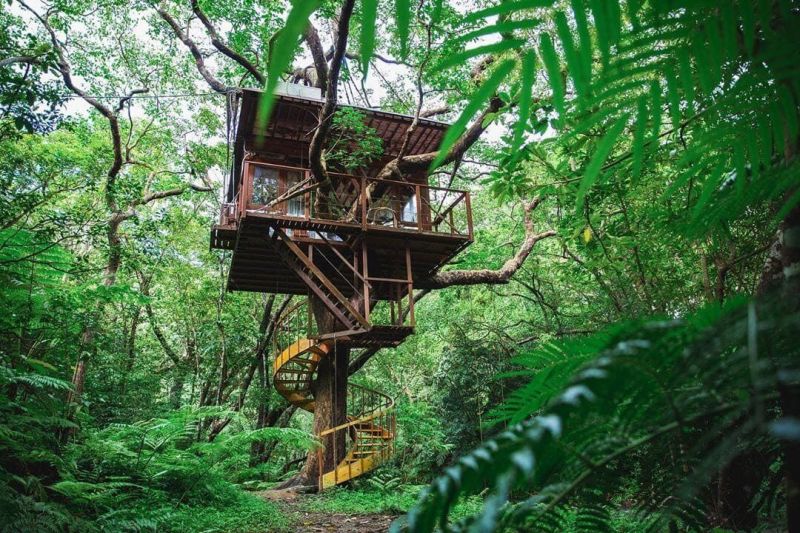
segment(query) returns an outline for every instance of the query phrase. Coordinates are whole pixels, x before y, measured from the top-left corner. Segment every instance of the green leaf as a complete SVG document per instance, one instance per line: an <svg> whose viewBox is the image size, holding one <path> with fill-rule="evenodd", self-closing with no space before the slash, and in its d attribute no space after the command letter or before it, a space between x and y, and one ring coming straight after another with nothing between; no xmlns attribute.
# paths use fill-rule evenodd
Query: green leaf
<svg viewBox="0 0 800 533"><path fill-rule="evenodd" d="M609 32L609 40L612 45L616 45L619 41L621 33L621 10L619 4L619 0L604 0L603 3L605 5L606 15L608 22L606 25Z"/></svg>
<svg viewBox="0 0 800 533"><path fill-rule="evenodd" d="M738 28L735 14L731 2L725 1L720 3L720 26L722 33L722 47L723 57L727 59L735 58L737 54L736 33Z"/></svg>
<svg viewBox="0 0 800 533"><path fill-rule="evenodd" d="M711 75L712 66L708 57L707 47L703 39L699 38L695 38L692 42L692 55L696 62L696 69L701 90L706 96L710 95L714 87L713 81Z"/></svg>
<svg viewBox="0 0 800 533"><path fill-rule="evenodd" d="M658 148L658 139L660 135L662 111L661 86L657 80L653 80L650 85L650 89L649 93L650 99L650 106L652 119L651 130L651 149L654 150Z"/></svg>
<svg viewBox="0 0 800 533"><path fill-rule="evenodd" d="M504 61L496 68L492 74L478 89L472 96L459 117L448 129L438 151L437 156L431 165L431 169L437 168L444 160L452 147L461 136L466 129L469 122L492 96L503 81L511 72L516 62L509 59Z"/></svg>
<svg viewBox="0 0 800 533"><path fill-rule="evenodd" d="M744 194L745 186L747 182L746 162L746 156L741 143L734 143L733 150L733 160L736 177L735 186L738 195Z"/></svg>
<svg viewBox="0 0 800 533"><path fill-rule="evenodd" d="M519 0L512 2L502 2L498 5L487 8L473 13L467 16L462 20L462 24L471 24L492 16L501 15L517 14L525 10L541 7L551 7L555 0Z"/></svg>
<svg viewBox="0 0 800 533"><path fill-rule="evenodd" d="M362 0L362 16L360 38L360 50L361 56L360 61L363 77L367 75L370 60L374 51L375 45L375 36L377 13L378 0Z"/></svg>
<svg viewBox="0 0 800 533"><path fill-rule="evenodd" d="M580 47L579 56L583 64L583 74L586 78L587 82L591 84L593 49L584 5L582 0L571 0L572 11L578 34Z"/></svg>
<svg viewBox="0 0 800 533"><path fill-rule="evenodd" d="M567 22L566 15L562 12L558 12L555 17L555 21L558 35L564 51L568 69L574 82L578 95L583 98L589 97L589 81L584 69L584 64L572 38L572 33Z"/></svg>
<svg viewBox="0 0 800 533"><path fill-rule="evenodd" d="M695 96L694 83L692 76L692 72L691 63L688 52L683 46L678 50L679 72L679 77L683 88L687 106L687 112L690 116L693 112Z"/></svg>
<svg viewBox="0 0 800 533"><path fill-rule="evenodd" d="M667 62L664 69L667 87L667 93L669 105L670 118L672 123L672 128L677 128L681 121L680 98L678 90L678 83L675 72L674 66L672 62Z"/></svg>
<svg viewBox="0 0 800 533"><path fill-rule="evenodd" d="M783 116L786 125L788 138L792 139L797 138L800 127L797 116L796 103L793 96L787 87L783 84L778 86L779 99L783 112Z"/></svg>
<svg viewBox="0 0 800 533"><path fill-rule="evenodd" d="M453 40L454 43L469 42L479 37L495 34L501 35L515 30L532 29L540 26L543 21L538 19L527 19L511 21L506 21L500 22L494 25L484 26L460 36Z"/></svg>
<svg viewBox="0 0 800 533"><path fill-rule="evenodd" d="M633 27L638 30L641 24L638 15L641 8L642 8L643 0L629 0L627 3L627 11L628 17L631 21Z"/></svg>
<svg viewBox="0 0 800 533"><path fill-rule="evenodd" d="M411 12L410 4L410 0L395 0L395 13L398 37L400 42L400 54L404 59L407 55L408 42Z"/></svg>
<svg viewBox="0 0 800 533"><path fill-rule="evenodd" d="M519 39L505 39L498 42L470 49L460 53L450 55L447 59L437 64L434 69L435 72L441 71L456 65L463 65L471 58L483 55L493 54L495 55L507 50L518 48L524 45L524 41Z"/></svg>
<svg viewBox="0 0 800 533"><path fill-rule="evenodd" d="M553 43L549 34L545 33L541 36L540 50L541 48L541 56L546 69L551 88L553 92L553 104L561 119L563 119L565 112L565 90L561 74L561 69L559 60L554 47Z"/></svg>
<svg viewBox="0 0 800 533"><path fill-rule="evenodd" d="M298 38L304 30L311 15L321 4L321 0L294 0L285 24L270 51L270 58L267 78L264 91L260 99L255 121L259 129L264 129L269 121L274 101L274 93L282 73L287 70L293 58Z"/></svg>
<svg viewBox="0 0 800 533"><path fill-rule="evenodd" d="M692 217L696 220L700 217L713 194L718 188L722 174L722 163L718 163L713 170L708 178L706 178L703 188L697 202L694 207Z"/></svg>
<svg viewBox="0 0 800 533"><path fill-rule="evenodd" d="M514 135L511 147L511 152L520 155L519 148L521 146L527 123L530 121L531 106L532 98L532 90L535 77L536 60L533 50L529 50L523 58L521 72L522 76L520 89L519 104L519 111L518 120L514 130Z"/></svg>
<svg viewBox="0 0 800 533"><path fill-rule="evenodd" d="M706 33L708 42L705 48L707 53L709 68L709 74L712 88L718 85L722 76L722 64L724 60L724 53L721 35L719 25L713 21L706 26Z"/></svg>
<svg viewBox="0 0 800 533"><path fill-rule="evenodd" d="M443 0L433 0L433 10L431 15L431 19L434 23L439 22L441 18L442 8L442 4Z"/></svg>
<svg viewBox="0 0 800 533"><path fill-rule="evenodd" d="M600 48L603 65L604 69L608 67L610 54L609 28L608 27L610 21L608 19L605 6L606 0L591 0L590 5L597 32L598 43Z"/></svg>
<svg viewBox="0 0 800 533"><path fill-rule="evenodd" d="M645 132L647 126L648 114L647 99L644 94L638 99L637 106L637 114L634 133L632 150L633 154L632 165L632 179L636 180L640 175L642 166L644 151Z"/></svg>
<svg viewBox="0 0 800 533"><path fill-rule="evenodd" d="M623 131L630 115L626 114L616 120L607 133L601 140L587 167L583 177L579 185L576 200L576 210L582 210L585 196L600 174L603 164L610 154L618 138Z"/></svg>
<svg viewBox="0 0 800 533"><path fill-rule="evenodd" d="M779 102L777 99L770 104L770 120L773 132L775 151L780 152L785 145L785 136L783 116L782 117L783 112Z"/></svg>
<svg viewBox="0 0 800 533"><path fill-rule="evenodd" d="M757 126L757 134L760 151L760 160L764 162L765 165L768 165L772 157L773 149L772 139L773 141L772 129L770 125L770 117L768 113L760 113Z"/></svg>
<svg viewBox="0 0 800 533"><path fill-rule="evenodd" d="M755 21L752 3L747 1L739 2L740 10L740 15L742 23L742 30L745 48L745 52L748 56L752 53L755 40Z"/></svg>

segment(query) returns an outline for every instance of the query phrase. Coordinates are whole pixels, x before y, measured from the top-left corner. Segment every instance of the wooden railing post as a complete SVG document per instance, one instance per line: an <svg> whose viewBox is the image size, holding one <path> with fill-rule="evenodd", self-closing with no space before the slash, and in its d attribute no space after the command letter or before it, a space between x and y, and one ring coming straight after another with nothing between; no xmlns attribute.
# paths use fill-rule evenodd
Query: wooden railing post
<svg viewBox="0 0 800 533"><path fill-rule="evenodd" d="M415 325L414 310L413 285L413 277L411 255L411 249L409 243L406 243L405 252L406 270L407 286L409 301L408 307L409 311L409 320L412 327Z"/></svg>
<svg viewBox="0 0 800 533"><path fill-rule="evenodd" d="M370 320L370 288L369 281L368 258L368 253L366 241L362 239L361 245L362 251L362 260L363 270L364 288L363 292L364 306L364 317L368 323Z"/></svg>
<svg viewBox="0 0 800 533"><path fill-rule="evenodd" d="M318 465L318 486L321 491L323 487L323 481L324 469L323 460L322 447L317 449Z"/></svg>
<svg viewBox="0 0 800 533"><path fill-rule="evenodd" d="M421 186L418 183L415 187L416 207L416 220L418 231L423 231L422 220Z"/></svg>
<svg viewBox="0 0 800 533"><path fill-rule="evenodd" d="M470 194L467 190L465 193L465 205L467 213L468 234L470 240L473 240L473 224L471 206Z"/></svg>
<svg viewBox="0 0 800 533"><path fill-rule="evenodd" d="M366 230L367 226L368 200L368 195L366 178L362 177L360 181L360 185L361 189L360 194L361 209L362 219L362 229Z"/></svg>

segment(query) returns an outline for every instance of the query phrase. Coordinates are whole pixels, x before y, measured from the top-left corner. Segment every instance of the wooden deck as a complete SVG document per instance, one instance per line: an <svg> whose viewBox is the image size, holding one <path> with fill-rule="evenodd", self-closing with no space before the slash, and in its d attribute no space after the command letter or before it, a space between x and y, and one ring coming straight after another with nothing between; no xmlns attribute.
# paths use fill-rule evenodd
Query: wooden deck
<svg viewBox="0 0 800 533"><path fill-rule="evenodd" d="M468 235L421 231L415 228L401 228L372 225L363 226L355 223L296 218L269 214L248 212L240 218L239 226L214 226L211 232L211 248L234 250L228 282L228 290L237 290L289 294L306 294L307 286L285 262L280 259L268 245L270 228L277 225L285 230L301 230L305 232L324 232L330 236L337 235L342 241L329 239L325 241L305 236L294 237L293 241L306 252L316 245L335 245L344 256L352 257L350 246L358 239L366 245L369 276L377 282L406 280L406 249L410 251L412 279L415 286L424 285L424 281L472 242ZM353 295L352 280L345 279L326 264L323 259L315 262L342 293L348 297Z"/></svg>

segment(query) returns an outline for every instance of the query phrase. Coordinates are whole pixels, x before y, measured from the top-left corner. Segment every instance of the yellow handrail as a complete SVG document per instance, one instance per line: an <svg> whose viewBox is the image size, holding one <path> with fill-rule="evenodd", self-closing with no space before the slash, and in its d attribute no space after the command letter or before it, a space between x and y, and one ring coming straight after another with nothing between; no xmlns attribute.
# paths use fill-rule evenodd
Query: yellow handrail
<svg viewBox="0 0 800 533"><path fill-rule="evenodd" d="M393 454L396 425L394 410L394 400L386 394L355 384L348 384L348 422L320 431L316 437L321 438L344 431L351 441L343 459L331 470L323 472L321 460L318 481L320 490L343 483L377 468L380 464ZM335 340L322 340L301 336L297 340L280 348L273 365L273 381L277 391L294 405L310 412L315 410L312 386L318 365L333 349ZM306 307L308 302L299 302L277 322L277 331L285 331L293 321L297 330L297 317ZM305 329L310 332L315 328L310 324ZM308 312L308 320L313 320ZM276 334L276 343L280 343Z"/></svg>

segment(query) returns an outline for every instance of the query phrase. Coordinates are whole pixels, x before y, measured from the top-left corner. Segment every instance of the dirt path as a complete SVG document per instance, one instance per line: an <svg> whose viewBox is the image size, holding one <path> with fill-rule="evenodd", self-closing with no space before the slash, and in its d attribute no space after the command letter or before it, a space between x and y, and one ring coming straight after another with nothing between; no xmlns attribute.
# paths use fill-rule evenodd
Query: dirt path
<svg viewBox="0 0 800 533"><path fill-rule="evenodd" d="M292 517L292 533L386 533L391 523L398 516L383 514L351 515L336 513L314 512L305 510L303 503L304 495L288 493L284 491L265 491L258 495L278 504L286 515Z"/></svg>
<svg viewBox="0 0 800 533"><path fill-rule="evenodd" d="M293 525L293 531L300 533L381 533L387 532L392 520L396 517L389 515L360 515L352 516L341 514L332 514L301 511L294 506L293 510L297 520ZM293 506L290 504L282 504L286 506Z"/></svg>

